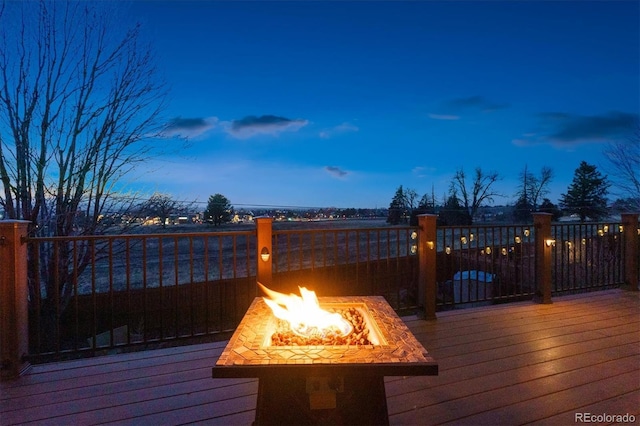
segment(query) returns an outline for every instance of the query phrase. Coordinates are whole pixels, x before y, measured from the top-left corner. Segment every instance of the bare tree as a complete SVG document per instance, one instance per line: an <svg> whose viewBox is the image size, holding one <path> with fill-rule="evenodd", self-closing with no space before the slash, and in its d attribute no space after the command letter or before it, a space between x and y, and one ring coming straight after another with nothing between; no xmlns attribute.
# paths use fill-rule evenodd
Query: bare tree
<svg viewBox="0 0 640 426"><path fill-rule="evenodd" d="M545 166L541 169L539 177L535 175L528 170L528 166L526 166L520 176L521 183L516 194L517 199L515 207L514 218L517 220L522 220L527 221L531 220L531 213L538 210L539 203L549 191L548 187L553 177L553 172L551 168Z"/></svg>
<svg viewBox="0 0 640 426"><path fill-rule="evenodd" d="M2 185L2 203L7 217L31 221L30 236L58 236L100 234L111 221L104 221L105 217L127 209L134 202L128 197L119 197L116 185L138 162L146 159L151 147L146 141L159 131L158 120L165 93L162 82L158 80L151 48L140 43L140 25L125 26L123 17L117 14L116 4L111 2L82 2L42 0L38 2L5 2L0 17L0 179ZM43 284L48 300L58 299L63 308L70 295L70 267L72 256L79 270L87 266L89 248L69 245L60 248L55 258L41 251L39 264L44 270L30 272L30 289L32 293L43 290L34 288L36 274L49 280Z"/></svg>
<svg viewBox="0 0 640 426"><path fill-rule="evenodd" d="M630 202L631 207L640 210L640 122L637 122L634 132L626 139L615 142L609 143L604 152L605 157L608 161L610 167L606 168L609 175L614 187L617 188L616 195Z"/></svg>
<svg viewBox="0 0 640 426"><path fill-rule="evenodd" d="M432 186L431 194L425 193L421 198L418 204L418 208L422 211L430 213L435 213L436 203L434 186Z"/></svg>
<svg viewBox="0 0 640 426"><path fill-rule="evenodd" d="M467 176L462 168L456 171L451 183L450 194L460 194L460 198L465 208L468 211L471 221L481 205L485 202L492 202L495 197L503 195L493 189L493 185L501 178L497 172L483 172L481 168L476 167L473 182L469 188L467 182Z"/></svg>
<svg viewBox="0 0 640 426"><path fill-rule="evenodd" d="M409 188L407 188L404 192L406 207L411 211L417 207L418 196L417 192L413 189Z"/></svg>
<svg viewBox="0 0 640 426"><path fill-rule="evenodd" d="M140 213L147 217L159 218L163 228L166 227L166 223L168 218L175 214L182 213L187 213L192 208L194 203L192 202L181 201L174 198L170 195L156 192L141 206Z"/></svg>
<svg viewBox="0 0 640 426"><path fill-rule="evenodd" d="M553 178L553 170L550 168L545 166L541 169L539 177L534 176L534 179L529 181L530 188L529 192L531 199L532 204L535 210L537 210L539 203L549 191L548 186Z"/></svg>

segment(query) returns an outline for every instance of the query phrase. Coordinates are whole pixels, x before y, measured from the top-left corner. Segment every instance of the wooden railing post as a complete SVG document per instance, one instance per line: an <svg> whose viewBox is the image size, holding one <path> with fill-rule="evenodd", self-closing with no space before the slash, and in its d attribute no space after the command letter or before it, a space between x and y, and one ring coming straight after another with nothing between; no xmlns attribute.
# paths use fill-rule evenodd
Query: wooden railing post
<svg viewBox="0 0 640 426"><path fill-rule="evenodd" d="M419 232L418 238L419 284L421 290L419 293L424 295L425 318L428 320L436 319L436 299L437 295L436 276L437 215L429 214L418 215Z"/></svg>
<svg viewBox="0 0 640 426"><path fill-rule="evenodd" d="M637 213L623 213L622 217L623 235L625 243L624 251L625 255L624 264L625 269L624 286L625 289L633 291L639 291L639 280L638 271L639 267L638 263L639 253L639 226L638 222L639 214Z"/></svg>
<svg viewBox="0 0 640 426"><path fill-rule="evenodd" d="M0 221L0 373L1 380L16 378L25 372L30 365L26 359L29 349L28 340L29 336L28 327L28 290L27 267L27 246L24 240L26 238L29 222L13 220Z"/></svg>
<svg viewBox="0 0 640 426"><path fill-rule="evenodd" d="M272 284L272 265L273 261L272 240L272 218L268 217L259 217L255 219L256 223L257 239L257 281L265 286L270 288ZM257 295L259 292L256 287Z"/></svg>
<svg viewBox="0 0 640 426"><path fill-rule="evenodd" d="M551 251L555 242L552 242L551 225L552 214L548 213L537 212L533 214L535 234L535 254L536 276L536 294L533 300L539 303L549 304L552 303L551 296Z"/></svg>

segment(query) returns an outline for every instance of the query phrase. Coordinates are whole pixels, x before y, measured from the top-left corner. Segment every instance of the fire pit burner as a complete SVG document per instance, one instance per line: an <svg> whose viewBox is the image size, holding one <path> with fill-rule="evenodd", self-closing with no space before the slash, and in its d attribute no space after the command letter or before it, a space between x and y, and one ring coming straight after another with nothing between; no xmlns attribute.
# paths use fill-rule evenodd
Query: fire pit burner
<svg viewBox="0 0 640 426"><path fill-rule="evenodd" d="M346 325L342 330L337 329L332 327L327 330L319 330L316 326L310 329L307 327L302 333L299 329L290 327L289 321L277 320L276 330L271 336L271 344L275 346L313 346L324 345L328 346L345 345L370 345L374 344L368 338L370 332L363 316L358 309L353 307L342 310L336 310L331 312L339 315Z"/></svg>
<svg viewBox="0 0 640 426"><path fill-rule="evenodd" d="M255 298L213 369L212 376L218 378L258 377L259 383L256 424L310 424L327 422L338 423L388 423L383 376L438 375L438 366L384 299L378 296L356 296L352 297L319 297L318 301L324 309L337 311L356 310L362 317L367 329L369 344L311 345L274 345L271 337L278 331L278 320L262 298ZM288 409L289 403L301 406L294 410Z"/></svg>

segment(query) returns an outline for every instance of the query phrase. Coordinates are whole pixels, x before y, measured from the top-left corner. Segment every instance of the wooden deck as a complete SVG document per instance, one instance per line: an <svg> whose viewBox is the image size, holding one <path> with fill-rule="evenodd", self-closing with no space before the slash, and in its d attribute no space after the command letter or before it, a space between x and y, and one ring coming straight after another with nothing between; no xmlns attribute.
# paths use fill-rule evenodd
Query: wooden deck
<svg viewBox="0 0 640 426"><path fill-rule="evenodd" d="M640 293L611 290L574 296L557 297L550 306L526 302L440 313L436 322L405 318L406 323L440 365L440 376L408 377L388 377L385 384L391 424L424 425L446 424L574 424L575 413L608 414L633 414L637 425L640 421ZM211 379L211 368L227 342L173 348L34 366L28 374L15 381L0 383L0 425L27 424L84 425L96 424L169 425L196 423L211 425L252 424L256 402L257 384L256 379Z"/></svg>

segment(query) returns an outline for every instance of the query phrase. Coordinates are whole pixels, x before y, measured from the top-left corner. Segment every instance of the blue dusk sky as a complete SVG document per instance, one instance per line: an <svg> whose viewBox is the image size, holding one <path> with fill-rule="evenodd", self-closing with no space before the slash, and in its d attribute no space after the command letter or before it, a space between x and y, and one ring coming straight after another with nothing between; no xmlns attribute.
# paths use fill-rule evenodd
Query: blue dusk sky
<svg viewBox="0 0 640 426"><path fill-rule="evenodd" d="M133 1L128 13L142 24L157 53L159 69L170 88L162 146L181 145L175 136L189 139L186 147L169 156L159 157L137 170L137 184L150 191L168 192L181 199L206 201L211 194L222 193L237 207L253 205L316 207L387 207L399 184L420 194L435 192L438 203L448 191L452 176L460 167L470 176L476 167L502 175L497 187L506 197L494 199L494 204L513 204L519 176L526 165L536 176L545 165L555 173L548 196L554 203L566 189L582 159L604 170L607 165L601 154L607 142L625 139L640 111L640 9L638 1L447 1L386 2L298 1L284 2Z"/></svg>

